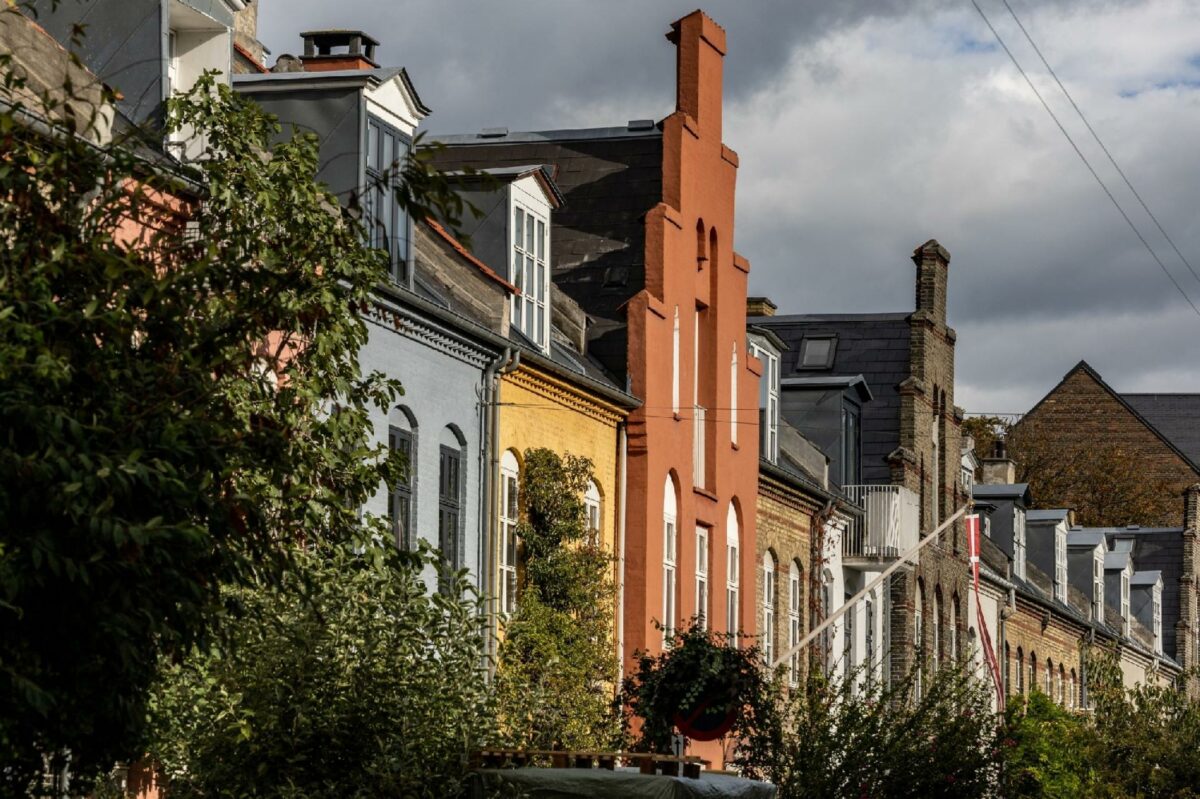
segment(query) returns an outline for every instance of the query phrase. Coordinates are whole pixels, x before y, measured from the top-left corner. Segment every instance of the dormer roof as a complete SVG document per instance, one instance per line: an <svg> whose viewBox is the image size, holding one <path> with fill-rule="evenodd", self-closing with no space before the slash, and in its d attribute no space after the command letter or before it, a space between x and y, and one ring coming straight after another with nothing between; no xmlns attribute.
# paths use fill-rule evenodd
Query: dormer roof
<svg viewBox="0 0 1200 799"><path fill-rule="evenodd" d="M486 168L464 171L457 170L445 172L446 176L459 183L482 182L511 183L531 176L535 178L551 207L557 210L565 205L565 198L553 177L553 167L545 164L528 164Z"/></svg>

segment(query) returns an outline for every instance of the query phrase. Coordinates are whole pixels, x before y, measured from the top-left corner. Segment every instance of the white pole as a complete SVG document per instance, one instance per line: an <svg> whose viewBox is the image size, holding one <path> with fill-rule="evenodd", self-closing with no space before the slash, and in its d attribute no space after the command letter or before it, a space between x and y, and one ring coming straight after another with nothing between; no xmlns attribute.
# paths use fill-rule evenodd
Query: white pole
<svg viewBox="0 0 1200 799"><path fill-rule="evenodd" d="M801 651L831 624L839 618L885 579L902 566L914 555L931 541L936 540L940 533L948 527L966 512L969 506L965 504L928 535L923 538L913 547L901 555L895 562L819 624L805 637L770 664L771 668L775 668L787 660L794 654Z"/></svg>

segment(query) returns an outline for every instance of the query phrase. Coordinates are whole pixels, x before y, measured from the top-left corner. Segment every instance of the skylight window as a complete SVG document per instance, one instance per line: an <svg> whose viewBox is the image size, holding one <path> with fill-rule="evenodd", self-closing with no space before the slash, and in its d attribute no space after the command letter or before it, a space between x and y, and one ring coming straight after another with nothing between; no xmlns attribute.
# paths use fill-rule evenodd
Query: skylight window
<svg viewBox="0 0 1200 799"><path fill-rule="evenodd" d="M832 336L823 336L819 337L806 337L801 341L798 369L826 369L832 367L836 348L836 338Z"/></svg>

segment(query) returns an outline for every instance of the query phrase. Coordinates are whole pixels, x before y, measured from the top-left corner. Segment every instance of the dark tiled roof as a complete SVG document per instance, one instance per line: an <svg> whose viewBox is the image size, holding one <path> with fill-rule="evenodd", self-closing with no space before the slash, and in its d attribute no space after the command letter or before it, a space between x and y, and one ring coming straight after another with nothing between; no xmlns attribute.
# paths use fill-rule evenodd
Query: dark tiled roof
<svg viewBox="0 0 1200 799"><path fill-rule="evenodd" d="M1026 518L1027 522L1058 521L1062 521L1068 518L1070 512L1069 509L1032 509L1027 511Z"/></svg>
<svg viewBox="0 0 1200 799"><path fill-rule="evenodd" d="M900 444L900 398L897 385L909 376L910 313L881 313L877 314L837 314L785 315L751 318L748 323L770 330L787 344L792 355L782 360L781 377L849 376L862 375L874 396L873 400L864 404L862 411L862 480L867 483L886 483L890 481L890 472L886 459ZM824 370L797 369L802 341L806 336L831 335L838 337L832 367Z"/></svg>
<svg viewBox="0 0 1200 799"><path fill-rule="evenodd" d="M1195 463L1200 464L1200 394L1121 394L1122 398L1163 435Z"/></svg>
<svg viewBox="0 0 1200 799"><path fill-rule="evenodd" d="M645 214L662 200L662 135L657 128L636 131L615 128L580 131L557 131L507 134L490 138L478 135L430 137L446 146L433 152L433 161L440 169L483 168L544 164L553 167L553 178L565 199L565 206L553 214L553 279L557 288L575 300L590 317L588 350L619 380L626 375L627 357L624 313L620 307L645 286Z"/></svg>
<svg viewBox="0 0 1200 799"><path fill-rule="evenodd" d="M1176 656L1176 625L1180 617L1180 583L1183 572L1184 558L1184 538L1182 528L1145 528L1138 530L1118 528L1114 530L1103 530L1110 543L1122 539L1132 541L1132 557L1135 569L1139 571L1160 571L1163 581L1162 606L1163 649L1168 656Z"/></svg>

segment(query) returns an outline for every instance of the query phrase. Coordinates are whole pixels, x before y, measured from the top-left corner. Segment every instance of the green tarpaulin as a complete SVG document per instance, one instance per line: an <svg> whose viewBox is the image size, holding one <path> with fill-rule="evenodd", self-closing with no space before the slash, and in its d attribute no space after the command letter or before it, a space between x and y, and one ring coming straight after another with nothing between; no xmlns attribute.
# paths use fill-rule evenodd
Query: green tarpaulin
<svg viewBox="0 0 1200 799"><path fill-rule="evenodd" d="M617 797L632 799L691 799L695 798L746 799L776 799L777 788L773 785L720 774L702 772L700 779L642 774L636 769L618 769L614 771L599 769L574 769L521 768L517 769L481 769L474 774L475 796L486 796L485 788L505 787L531 799L583 799Z"/></svg>

